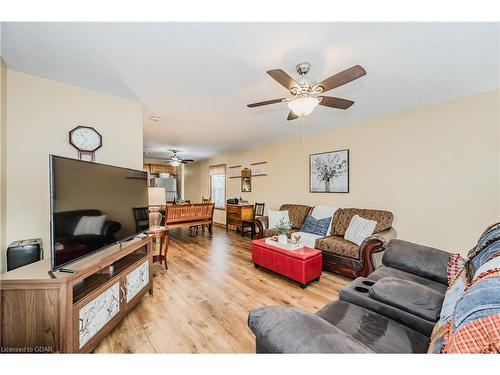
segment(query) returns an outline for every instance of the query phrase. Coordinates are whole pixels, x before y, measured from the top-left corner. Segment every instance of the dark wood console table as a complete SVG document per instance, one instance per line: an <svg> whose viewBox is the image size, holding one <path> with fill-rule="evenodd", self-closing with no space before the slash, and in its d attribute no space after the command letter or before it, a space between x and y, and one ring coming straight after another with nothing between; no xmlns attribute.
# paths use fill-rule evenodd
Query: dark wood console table
<svg viewBox="0 0 500 375"><path fill-rule="evenodd" d="M241 229L242 225L242 221L253 221L253 210L254 204L226 204L226 233L228 230L228 225L235 226L235 227Z"/></svg>
<svg viewBox="0 0 500 375"><path fill-rule="evenodd" d="M153 293L152 270L152 254L151 237L140 239L134 239L120 245L111 246L69 266L75 273L50 272L50 259L45 259L0 275L1 310L0 315L1 325L0 348L3 353L13 352L30 353L45 352L80 353L91 352L104 337L119 323L147 292Z"/></svg>

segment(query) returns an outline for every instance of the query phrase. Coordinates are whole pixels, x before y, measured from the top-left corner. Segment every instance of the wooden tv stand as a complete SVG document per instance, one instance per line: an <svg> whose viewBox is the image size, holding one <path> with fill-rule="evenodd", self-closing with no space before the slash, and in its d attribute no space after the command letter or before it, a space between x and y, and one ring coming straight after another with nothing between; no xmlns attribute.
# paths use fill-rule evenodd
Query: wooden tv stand
<svg viewBox="0 0 500 375"><path fill-rule="evenodd" d="M50 259L42 260L0 275L0 322L0 353L32 353L43 352L82 353L91 352L97 345L128 313L148 291L153 292L152 272L152 257L151 238L142 238L111 246L67 267L77 272L73 274L60 272L49 273Z"/></svg>

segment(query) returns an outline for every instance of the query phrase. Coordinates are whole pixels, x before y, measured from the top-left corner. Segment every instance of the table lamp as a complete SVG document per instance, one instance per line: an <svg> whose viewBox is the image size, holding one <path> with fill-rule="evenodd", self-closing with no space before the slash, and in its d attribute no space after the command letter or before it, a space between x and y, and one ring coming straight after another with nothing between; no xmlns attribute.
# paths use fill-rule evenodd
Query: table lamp
<svg viewBox="0 0 500 375"><path fill-rule="evenodd" d="M166 205L166 193L164 187L152 187L148 189L148 194L149 216L149 222L150 228L154 229L159 227L161 222L162 215L159 211L162 206Z"/></svg>

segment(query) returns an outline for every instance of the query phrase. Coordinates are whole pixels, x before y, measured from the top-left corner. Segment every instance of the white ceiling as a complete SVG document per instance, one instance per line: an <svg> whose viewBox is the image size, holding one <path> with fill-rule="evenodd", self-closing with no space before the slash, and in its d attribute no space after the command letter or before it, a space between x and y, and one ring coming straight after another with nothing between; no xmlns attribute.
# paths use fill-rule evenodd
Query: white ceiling
<svg viewBox="0 0 500 375"><path fill-rule="evenodd" d="M347 125L369 118L470 95L500 87L499 23L171 23L2 23L2 55L9 68L111 94L141 101L145 105L144 150L157 157L170 148L183 150L182 157L198 159L231 150L301 135L300 121L287 122L287 105L282 103L256 109L246 108L247 103L287 96L287 91L265 73L268 69L281 68L295 77L295 64L306 60L312 64L310 75L318 81L356 64L362 65L368 73L365 77L329 92L329 95L355 100L356 104L346 111L318 107L306 121L306 133ZM149 120L152 114L161 116L161 121L156 123Z"/></svg>

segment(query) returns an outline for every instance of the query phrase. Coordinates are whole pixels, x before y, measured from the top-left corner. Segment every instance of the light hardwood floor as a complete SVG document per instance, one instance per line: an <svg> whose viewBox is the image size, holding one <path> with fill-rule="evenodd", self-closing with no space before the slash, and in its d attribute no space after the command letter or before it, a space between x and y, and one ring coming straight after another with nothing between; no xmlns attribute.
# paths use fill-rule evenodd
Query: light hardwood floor
<svg viewBox="0 0 500 375"><path fill-rule="evenodd" d="M227 233L222 229L215 226L213 239L209 239L208 233L190 236L187 229L172 230L168 258L169 270L158 264L154 264L154 296L147 294L135 308L96 348L95 353L255 353L255 339L247 324L249 310L266 305L294 306L314 312L330 301L338 298L339 289L350 280L324 271L319 282L313 282L304 290L297 284L269 271L255 268L251 260L250 240L248 235L244 238L234 232Z"/></svg>

